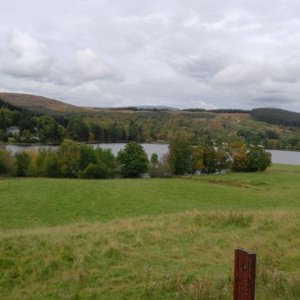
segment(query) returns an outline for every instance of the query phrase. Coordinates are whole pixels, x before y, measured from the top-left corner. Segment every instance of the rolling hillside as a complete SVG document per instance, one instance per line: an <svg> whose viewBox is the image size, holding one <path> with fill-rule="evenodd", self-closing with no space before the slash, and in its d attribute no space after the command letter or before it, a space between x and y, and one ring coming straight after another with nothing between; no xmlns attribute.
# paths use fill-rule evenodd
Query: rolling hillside
<svg viewBox="0 0 300 300"><path fill-rule="evenodd" d="M300 129L297 122L300 114L274 109L255 109L248 111L234 109L222 110L205 110L201 109L169 110L157 108L127 107L117 109L113 108L94 108L80 107L68 104L55 100L39 96L25 94L7 93L0 93L0 99L4 104L9 103L15 107L25 109L30 114L47 115L53 118L65 128L60 133L61 138L65 137L82 142L90 141L105 142L126 142L132 140L140 142L168 142L177 134L185 135L195 144L203 143L208 144L220 144L224 142L231 143L261 144L270 149L279 149L300 150ZM10 126L20 126L21 134L25 128L31 132L31 136L35 136L34 129L38 127L34 118L27 116L28 122L24 125L24 118L18 114L13 118L9 112L3 112L5 116L0 123L0 129L5 130ZM18 124L12 120L19 118ZM2 140L6 141L8 137L3 136ZM28 136L27 143L33 138ZM22 142L23 137L15 142ZM47 131L45 127L42 131Z"/></svg>
<svg viewBox="0 0 300 300"><path fill-rule="evenodd" d="M0 93L0 99L14 106L19 107L38 112L47 112L48 110L53 111L78 111L82 108L52 99L40 96L28 94L10 93Z"/></svg>
<svg viewBox="0 0 300 300"><path fill-rule="evenodd" d="M281 125L286 126L290 126L300 128L300 113L274 108L258 108L252 110L251 115L255 120L267 122L273 124Z"/></svg>

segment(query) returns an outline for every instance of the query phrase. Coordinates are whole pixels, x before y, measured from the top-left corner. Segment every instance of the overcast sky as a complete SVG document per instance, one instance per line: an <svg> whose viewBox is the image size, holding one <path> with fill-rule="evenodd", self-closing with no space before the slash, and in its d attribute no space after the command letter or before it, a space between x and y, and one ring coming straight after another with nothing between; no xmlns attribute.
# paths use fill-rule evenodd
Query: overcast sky
<svg viewBox="0 0 300 300"><path fill-rule="evenodd" d="M277 107L300 112L300 0L294 0L109 0L1 0L0 20L0 91L32 93L83 106L167 105L182 108L190 107L211 108L234 108Z"/></svg>

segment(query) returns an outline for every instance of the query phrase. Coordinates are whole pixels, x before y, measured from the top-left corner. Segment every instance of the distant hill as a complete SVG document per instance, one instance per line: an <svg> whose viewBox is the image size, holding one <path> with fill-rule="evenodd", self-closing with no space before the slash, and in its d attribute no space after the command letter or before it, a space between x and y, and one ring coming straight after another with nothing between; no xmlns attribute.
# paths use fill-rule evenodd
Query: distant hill
<svg viewBox="0 0 300 300"><path fill-rule="evenodd" d="M82 108L52 99L40 96L30 94L12 93L0 93L0 100L10 104L16 107L25 108L29 110L34 111L40 113L49 113L52 111L57 111L61 112L70 111L78 111L82 109Z"/></svg>
<svg viewBox="0 0 300 300"><path fill-rule="evenodd" d="M107 108L99 107L85 107L77 106L65 103L64 102L41 96L29 94L15 93L0 93L0 100L10 104L16 107L22 108L39 113L43 113L52 115L54 111L55 112L65 112L94 111L153 111L157 111L178 110L177 108L166 106L153 106L149 105L141 106L115 107L105 107Z"/></svg>
<svg viewBox="0 0 300 300"><path fill-rule="evenodd" d="M0 142L2 129L2 141L6 142L10 137L3 133L10 126L20 126L21 132L25 130L29 131L30 137L35 137L37 125L35 116L47 115L53 118L61 127L64 137L85 142L126 142L132 140L140 142L169 142L177 135L187 136L195 144L212 144L233 143L260 144L269 149L279 149L300 150L300 114L280 109L268 108L258 108L251 111L236 109L216 109L212 110L198 109L192 109L178 110L174 108L163 106L139 106L112 108L81 107L68 104L56 100L34 95L11 93L0 93L0 109L4 106L0 120ZM53 142L53 136L50 136L45 142ZM24 133L17 142L25 140ZM46 132L41 130L42 134Z"/></svg>
<svg viewBox="0 0 300 300"><path fill-rule="evenodd" d="M177 111L180 109L173 107L165 106L161 106L141 105L142 106L137 106L119 107L113 107L108 109L113 110L123 111L125 110L134 111Z"/></svg>
<svg viewBox="0 0 300 300"><path fill-rule="evenodd" d="M256 108L258 109L253 109L251 112L251 116L256 120L278 125L289 126L300 128L300 113L293 112L281 109L271 108Z"/></svg>

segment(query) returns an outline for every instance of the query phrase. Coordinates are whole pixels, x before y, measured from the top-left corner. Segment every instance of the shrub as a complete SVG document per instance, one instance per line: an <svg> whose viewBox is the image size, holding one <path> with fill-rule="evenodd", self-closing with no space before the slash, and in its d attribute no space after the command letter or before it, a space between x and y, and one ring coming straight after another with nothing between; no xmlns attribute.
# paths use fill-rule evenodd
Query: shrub
<svg viewBox="0 0 300 300"><path fill-rule="evenodd" d="M147 155L141 145L135 142L131 142L126 145L124 149L119 151L118 156L117 158L120 163L120 170L122 177L136 178L140 176L141 174L146 172L148 168L148 160Z"/></svg>
<svg viewBox="0 0 300 300"><path fill-rule="evenodd" d="M103 179L110 178L113 176L112 172L108 167L103 164L98 165L91 163L86 168L81 174L82 179L83 178L90 179Z"/></svg>
<svg viewBox="0 0 300 300"><path fill-rule="evenodd" d="M26 176L30 162L30 157L28 153L24 151L23 151L15 154L15 175L21 177Z"/></svg>
<svg viewBox="0 0 300 300"><path fill-rule="evenodd" d="M265 151L262 147L257 146L253 146L248 149L244 148L244 147L237 150L234 155L233 160L233 165L232 170L235 171L249 172L264 171L267 167L271 165L271 153Z"/></svg>
<svg viewBox="0 0 300 300"><path fill-rule="evenodd" d="M12 173L13 169L14 162L14 158L12 154L8 151L5 149L0 149L0 174L4 175L8 175Z"/></svg>

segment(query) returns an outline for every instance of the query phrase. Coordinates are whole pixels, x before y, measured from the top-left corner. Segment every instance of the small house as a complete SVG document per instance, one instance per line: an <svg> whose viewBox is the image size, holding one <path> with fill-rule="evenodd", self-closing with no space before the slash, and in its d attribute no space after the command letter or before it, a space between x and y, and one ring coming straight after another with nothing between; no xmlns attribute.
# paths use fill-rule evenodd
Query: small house
<svg viewBox="0 0 300 300"><path fill-rule="evenodd" d="M19 135L20 133L20 128L17 126L12 126L6 129L7 135Z"/></svg>

